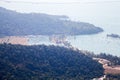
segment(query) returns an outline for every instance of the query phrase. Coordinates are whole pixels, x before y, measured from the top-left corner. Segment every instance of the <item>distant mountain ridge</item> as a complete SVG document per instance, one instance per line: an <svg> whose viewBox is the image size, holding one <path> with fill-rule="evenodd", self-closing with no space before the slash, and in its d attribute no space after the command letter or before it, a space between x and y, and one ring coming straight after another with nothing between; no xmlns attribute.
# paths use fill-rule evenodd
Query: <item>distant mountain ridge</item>
<svg viewBox="0 0 120 80"><path fill-rule="evenodd" d="M103 31L104 30L100 28L88 23L80 22L76 22L68 20L67 21L68 17L66 16L49 15L45 14L32 13L26 14L28 13L19 13L14 11L8 10L4 8L0 7L0 36L11 36L28 35L48 35L59 34L72 35L76 35L93 34L98 33Z"/></svg>

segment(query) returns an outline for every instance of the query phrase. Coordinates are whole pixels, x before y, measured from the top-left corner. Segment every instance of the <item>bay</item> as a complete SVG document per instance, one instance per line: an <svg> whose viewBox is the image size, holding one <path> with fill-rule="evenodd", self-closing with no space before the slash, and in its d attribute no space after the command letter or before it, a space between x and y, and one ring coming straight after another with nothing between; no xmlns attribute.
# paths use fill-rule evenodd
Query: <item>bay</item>
<svg viewBox="0 0 120 80"><path fill-rule="evenodd" d="M49 3L45 3L39 4L41 3L36 4L30 3L8 3L0 1L0 6L9 9L14 10L18 12L25 13L43 13L55 15L65 15L69 16L71 20L77 21L86 22L93 24L104 29L104 32L99 34L91 35L84 35L72 36L68 36L67 39L73 46L83 50L86 50L91 51L97 54L101 52L109 53L111 54L120 56L120 39L109 38L105 36L108 34L110 34L112 33L120 35L120 9L120 2L95 2L89 3L91 2L75 3ZM50 44L49 40L47 36L43 36L45 37L36 37L30 38L29 44L33 45L34 44Z"/></svg>

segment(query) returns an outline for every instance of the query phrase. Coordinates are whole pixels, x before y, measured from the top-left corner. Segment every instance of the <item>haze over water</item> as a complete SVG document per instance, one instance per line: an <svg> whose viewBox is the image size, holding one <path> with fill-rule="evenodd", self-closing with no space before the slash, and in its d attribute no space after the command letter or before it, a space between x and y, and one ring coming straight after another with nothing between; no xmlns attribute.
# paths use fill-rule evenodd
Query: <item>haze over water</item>
<svg viewBox="0 0 120 80"><path fill-rule="evenodd" d="M75 36L76 39L75 40L73 36L69 36L68 39L74 47L76 47L80 49L85 50L92 51L96 53L104 52L109 53L111 54L120 56L120 39L108 38L107 39L106 34L112 34L110 33L119 34L120 36L120 3L119 1L115 1L109 0L110 1L100 0L95 0L87 1L89 0L84 1L80 0L82 1L77 0L74 2L54 2L50 3L52 2L32 2L29 3L25 2L5 2L2 0L0 2L0 7L4 7L8 9L15 10L18 12L27 13L35 12L39 13L43 13L57 15L65 15L69 16L71 20L84 22L88 22L104 29L104 32L99 34L91 35L89 35ZM31 39L29 44L33 44L36 43L35 40L39 42L40 41L37 37L36 39ZM48 43L47 41L46 39L46 43Z"/></svg>

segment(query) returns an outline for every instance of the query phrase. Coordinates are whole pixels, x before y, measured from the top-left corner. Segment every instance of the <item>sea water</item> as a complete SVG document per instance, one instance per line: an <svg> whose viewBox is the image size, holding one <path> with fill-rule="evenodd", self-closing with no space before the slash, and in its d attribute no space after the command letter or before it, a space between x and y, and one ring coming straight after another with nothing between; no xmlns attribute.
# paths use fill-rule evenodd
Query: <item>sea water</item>
<svg viewBox="0 0 120 80"><path fill-rule="evenodd" d="M108 1L108 2L103 0L102 2L97 2L97 0L91 0L94 2L85 1L87 2L63 3L28 3L20 2L22 3L16 2L8 2L0 1L0 6L9 9L14 10L18 12L25 13L43 13L55 15L65 15L69 16L71 20L76 21L87 22L95 25L96 26L100 27L104 29L104 32L98 34L90 35L85 35L71 36L67 36L67 39L73 46L82 50L86 50L91 51L97 54L103 52L111 54L120 56L120 39L110 38L106 37L107 34L111 34L112 33L120 35L120 2L118 1ZM34 44L50 44L50 42L48 36L45 36L41 38L41 36L37 37L34 37L30 38L29 43L29 44L33 45Z"/></svg>

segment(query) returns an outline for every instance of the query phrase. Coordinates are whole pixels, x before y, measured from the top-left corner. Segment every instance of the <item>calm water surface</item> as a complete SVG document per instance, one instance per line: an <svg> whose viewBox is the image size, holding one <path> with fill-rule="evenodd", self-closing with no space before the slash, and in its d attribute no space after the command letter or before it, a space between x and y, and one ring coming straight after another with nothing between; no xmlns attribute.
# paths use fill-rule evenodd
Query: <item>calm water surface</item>
<svg viewBox="0 0 120 80"><path fill-rule="evenodd" d="M0 6L8 9L15 10L18 12L22 12L28 13L35 12L40 13L44 13L56 15L65 15L69 16L71 20L77 21L88 22L100 27L104 29L104 32L99 34L91 35L68 36L67 39L73 46L83 50L87 50L92 51L96 53L104 52L109 53L111 54L120 56L120 39L108 38L107 39L106 34L110 34L112 33L119 34L120 36L120 2L97 2L91 3L87 2L83 3L71 3L67 4L63 3L59 4L60 3L53 3L51 4L47 3L42 4L22 3L8 3L1 1L0 2ZM29 44L52 44L49 42L49 38L46 36L40 36L36 37L31 37L29 41ZM93 0L96 1L98 0Z"/></svg>

